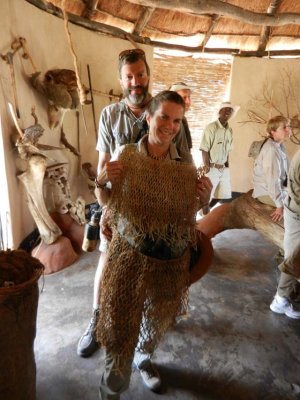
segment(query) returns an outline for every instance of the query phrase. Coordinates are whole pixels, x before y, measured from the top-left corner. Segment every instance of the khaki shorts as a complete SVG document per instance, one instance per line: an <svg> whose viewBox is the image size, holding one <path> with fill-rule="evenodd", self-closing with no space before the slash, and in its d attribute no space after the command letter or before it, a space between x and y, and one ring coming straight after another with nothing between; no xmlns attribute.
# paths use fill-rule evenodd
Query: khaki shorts
<svg viewBox="0 0 300 400"><path fill-rule="evenodd" d="M207 175L210 179L212 183L213 186L211 194L211 198L210 201L212 198L221 199L230 199L232 196L231 190L230 175L229 168L220 169L212 167Z"/></svg>

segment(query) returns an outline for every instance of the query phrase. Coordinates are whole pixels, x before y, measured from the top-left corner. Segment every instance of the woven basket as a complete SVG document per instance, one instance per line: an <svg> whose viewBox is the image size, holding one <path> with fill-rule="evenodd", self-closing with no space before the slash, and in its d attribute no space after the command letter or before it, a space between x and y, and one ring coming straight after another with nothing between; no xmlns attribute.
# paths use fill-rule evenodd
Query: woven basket
<svg viewBox="0 0 300 400"><path fill-rule="evenodd" d="M0 287L0 372L0 399L7 400L36 400L36 368L34 354L34 341L36 333L36 319L39 293L37 281L43 272L44 267L35 259L29 255L23 255L24 261L23 271L26 268L26 274L22 273L22 268L19 268L21 275L28 276L28 271L31 271L31 277L25 281L10 287ZM6 252L0 252L0 274L1 272L1 256ZM10 259L13 260L14 254L10 250ZM3 257L2 259L2 267L4 266Z"/></svg>

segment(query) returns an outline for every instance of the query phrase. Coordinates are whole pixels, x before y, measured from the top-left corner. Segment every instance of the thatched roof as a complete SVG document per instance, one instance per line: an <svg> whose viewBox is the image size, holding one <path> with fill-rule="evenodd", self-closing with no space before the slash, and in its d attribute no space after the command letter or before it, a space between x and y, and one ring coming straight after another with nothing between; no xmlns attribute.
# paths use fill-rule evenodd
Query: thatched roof
<svg viewBox="0 0 300 400"><path fill-rule="evenodd" d="M142 43L164 48L179 49L191 52L204 52L208 53L254 55L260 56L269 55L300 54L300 0L158 0L25 0L51 13L60 16L62 6L67 11L70 21L111 36L127 39L137 44Z"/></svg>

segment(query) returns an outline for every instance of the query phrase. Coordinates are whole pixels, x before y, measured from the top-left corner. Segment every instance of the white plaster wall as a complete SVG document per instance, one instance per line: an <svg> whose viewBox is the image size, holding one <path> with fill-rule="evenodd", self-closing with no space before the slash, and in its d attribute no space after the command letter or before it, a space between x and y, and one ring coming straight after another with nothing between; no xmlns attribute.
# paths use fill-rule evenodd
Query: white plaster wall
<svg viewBox="0 0 300 400"><path fill-rule="evenodd" d="M253 159L248 157L248 152L250 144L255 140L261 140L260 134L265 134L266 125L254 123L242 123L245 121L250 121L246 111L250 108L266 119L280 114L273 109L268 116L268 108L262 108L261 103L256 101L254 97L260 97L266 84L271 90L274 103L279 104L283 115L291 117L299 113L300 101L300 85L297 91L296 84L299 83L300 59L291 58L279 59L252 58L234 57L231 73L230 98L232 102L241 106L237 116L230 122L234 132L234 148L230 156L230 165L232 185L232 191L245 192L253 187L252 182ZM287 104L286 99L281 90L280 84L282 81L281 76L285 76L285 70L290 74L290 78L298 95L298 111L296 102L291 97L291 93L288 97L289 110L287 110ZM291 157L299 147L290 141L285 142L289 156Z"/></svg>
<svg viewBox="0 0 300 400"><path fill-rule="evenodd" d="M22 37L26 38L28 48L37 69L43 73L50 69L57 68L63 68L74 69L73 59L69 49L62 19L55 17L40 10L24 1L16 0L1 0L0 5L1 22L0 27L0 53L3 54L10 50L11 43L15 38ZM90 67L93 88L106 93L113 89L113 93L122 93L118 80L117 64L120 51L133 47L129 42L104 36L75 25L69 24L69 28L80 68L82 82L88 87L87 63ZM26 198L23 187L16 177L17 171L15 156L16 151L10 142L10 136L14 127L7 109L7 101L13 102L13 95L8 65L0 59L0 114L3 131L3 138L9 185L14 247L16 247L25 236L32 231L35 225L27 207ZM16 77L18 100L21 117L20 121L21 127L25 128L33 124L33 119L30 114L32 106L35 106L39 122L46 130L39 142L60 147L60 129L49 130L46 111L48 102L30 86L27 78L33 71L30 62L22 58L20 50L14 57L14 66ZM93 197L88 193L86 181L78 172L78 158L68 151L52 151L47 154L59 162L69 162L69 179L74 200L78 195L82 195L87 202L94 201ZM84 129L82 114L80 110L80 149L82 156L81 163L90 162L96 169L98 156L95 150L96 139L91 106L84 106L84 113L88 129L87 135ZM77 128L75 111L69 111L66 115L64 121L64 131L69 142L77 149ZM97 125L101 109L109 103L109 98L94 94ZM151 69L153 61L153 52L152 47L143 47L146 52L148 61Z"/></svg>

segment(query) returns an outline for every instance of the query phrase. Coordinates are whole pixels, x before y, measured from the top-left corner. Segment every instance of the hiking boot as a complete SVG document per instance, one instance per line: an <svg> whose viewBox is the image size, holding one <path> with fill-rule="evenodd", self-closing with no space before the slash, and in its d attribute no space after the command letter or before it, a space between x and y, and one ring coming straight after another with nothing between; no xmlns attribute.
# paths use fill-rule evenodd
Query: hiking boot
<svg viewBox="0 0 300 400"><path fill-rule="evenodd" d="M159 390L161 386L161 379L159 374L157 370L149 359L141 363L138 367L135 363L135 366L138 370L139 371L143 381L144 385L150 390L154 392L160 391Z"/></svg>
<svg viewBox="0 0 300 400"><path fill-rule="evenodd" d="M95 332L99 310L95 310L87 328L83 335L81 337L78 343L77 350L77 355L81 357L88 357L92 355L98 348L98 344L95 339Z"/></svg>
<svg viewBox="0 0 300 400"><path fill-rule="evenodd" d="M300 319L300 311L295 310L290 302L287 298L279 296L280 295L276 294L270 306L270 309L274 312L280 314L284 314L288 317L294 319Z"/></svg>

